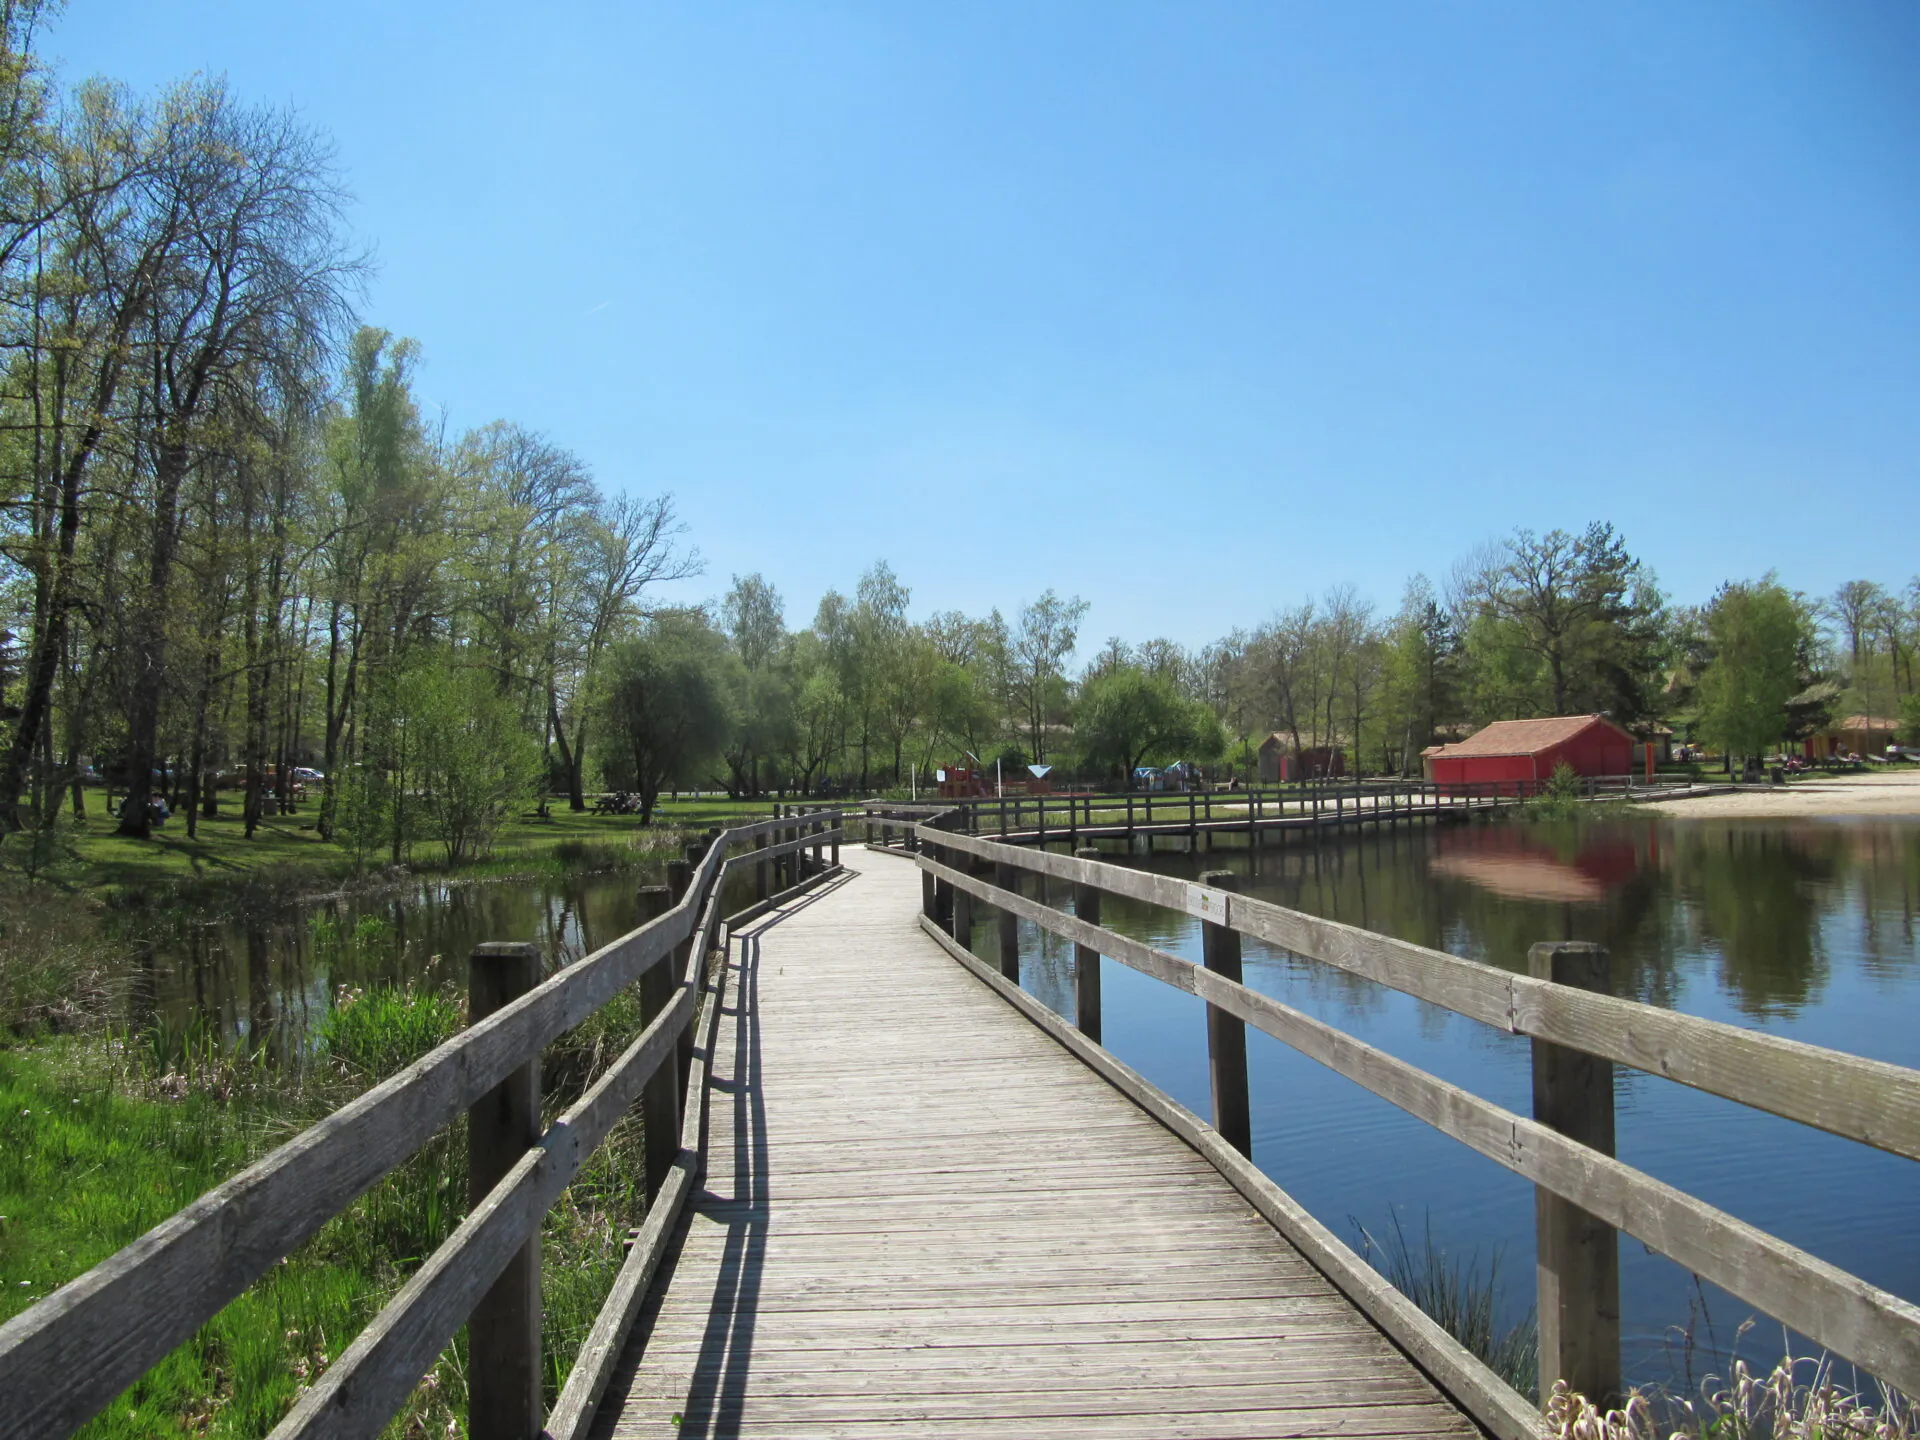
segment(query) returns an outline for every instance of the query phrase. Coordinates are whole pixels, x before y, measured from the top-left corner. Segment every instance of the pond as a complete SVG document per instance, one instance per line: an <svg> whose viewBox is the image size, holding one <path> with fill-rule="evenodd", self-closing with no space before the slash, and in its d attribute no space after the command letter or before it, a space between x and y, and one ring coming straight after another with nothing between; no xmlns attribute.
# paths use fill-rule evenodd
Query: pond
<svg viewBox="0 0 1920 1440"><path fill-rule="evenodd" d="M1920 822L1722 821L1649 818L1554 826L1524 823L1429 827L1251 851L1135 857L1134 863L1186 877L1221 868L1239 873L1245 893L1520 972L1536 940L1587 939L1609 947L1617 995L1898 1064L1920 1067ZM1249 1061L1255 1161L1327 1226L1359 1248L1363 1233L1390 1245L1397 1224L1417 1257L1429 1241L1484 1275L1497 1263L1498 1298L1509 1320L1524 1315L1534 1299L1534 1197L1530 1184L1250 1027ZM1920 1298L1920 1166L1636 1071L1616 1076L1618 1152L1622 1160L1906 1298ZM1246 983L1504 1107L1530 1114L1529 1043L1342 972L1245 941ZM1749 1309L1625 1236L1621 1249L1624 1359L1629 1380L1680 1383L1721 1366ZM1210 1114L1202 1002L1107 960L1103 962L1104 1042L1110 1050L1198 1114ZM1073 1014L1072 946L1022 923L1023 985L1061 1014ZM1197 920L1106 896L1103 923L1193 961L1202 955ZM1737 1353L1770 1366L1784 1338L1777 1324L1761 1317ZM975 949L990 954L994 927L976 924ZM1048 900L1071 909L1069 887L1057 885Z"/></svg>
<svg viewBox="0 0 1920 1440"><path fill-rule="evenodd" d="M532 881L428 882L338 895L262 913L246 920L182 925L164 937L134 944L129 1022L135 1032L158 1026L179 1035L200 1026L230 1040L245 1039L286 1064L300 1061L327 1010L343 989L414 985L465 994L467 958L475 946L486 941L532 941L541 947L549 967L571 963L634 928L640 918L639 888L664 883L657 870L588 874ZM728 909L749 903L750 872L728 882Z"/></svg>

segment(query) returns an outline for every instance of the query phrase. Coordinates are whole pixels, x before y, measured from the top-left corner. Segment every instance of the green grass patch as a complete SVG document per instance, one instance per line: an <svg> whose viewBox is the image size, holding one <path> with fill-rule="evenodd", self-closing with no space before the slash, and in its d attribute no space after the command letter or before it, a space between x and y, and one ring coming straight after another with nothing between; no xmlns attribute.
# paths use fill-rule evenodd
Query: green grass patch
<svg viewBox="0 0 1920 1440"><path fill-rule="evenodd" d="M308 801L299 813L263 819L250 839L236 809L198 820L196 836L188 837L183 816L175 815L147 841L118 836L112 817L96 813L82 819L63 818L49 845L32 852L25 836L0 840L0 882L28 879L65 893L93 893L120 904L159 904L177 908L229 910L333 888L357 877L355 862L347 850L318 836L318 802ZM618 869L652 863L681 848L688 833L770 816L772 803L704 800L663 803L650 826L641 825L637 816L576 813L559 804L543 817L529 811L506 823L487 858L452 869L445 863L440 845L423 842L413 846L405 862L410 873L492 878Z"/></svg>
<svg viewBox="0 0 1920 1440"><path fill-rule="evenodd" d="M329 1014L316 1055L295 1074L200 1027L114 1036L48 1036L0 1050L0 1318L4 1320L88 1269L371 1084L410 1063L455 1032L463 1019L458 999L444 992L410 988L354 994ZM271 1270L80 1432L89 1439L264 1435L466 1214L465 1129L456 1123ZM617 1128L550 1213L543 1232L547 1394L554 1397L621 1264L624 1232L643 1215L642 1131L632 1120ZM548 1119L576 1100L639 1030L637 1002L626 994L549 1049L543 1065ZM457 1434L465 1415L464 1337L447 1349L387 1432L391 1437Z"/></svg>

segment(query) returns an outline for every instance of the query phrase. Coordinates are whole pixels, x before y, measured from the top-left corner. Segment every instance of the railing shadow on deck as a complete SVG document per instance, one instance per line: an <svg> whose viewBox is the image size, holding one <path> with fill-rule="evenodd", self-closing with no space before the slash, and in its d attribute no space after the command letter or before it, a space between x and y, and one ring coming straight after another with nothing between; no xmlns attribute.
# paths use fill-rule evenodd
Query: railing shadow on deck
<svg viewBox="0 0 1920 1440"><path fill-rule="evenodd" d="M752 1355L760 1286L764 1268L770 1203L764 1081L759 1041L758 990L761 946L758 933L742 939L742 956L734 1018L735 1079L730 1087L733 1113L732 1207L718 1273L678 1434L703 1437L712 1434L727 1411L744 1401ZM701 1378L709 1372L717 1377L709 1386Z"/></svg>
<svg viewBox="0 0 1920 1440"><path fill-rule="evenodd" d="M847 872L839 871L805 895L735 936L741 949L732 1011L722 1007L722 1019L731 1015L734 1031L734 1077L729 1081L709 1080L710 1088L731 1098L733 1112L732 1187L730 1204L739 1211L729 1216L722 1257L678 1432L682 1437L715 1435L745 1403L752 1360L760 1286L764 1270L772 1194L760 1028L759 985L763 936L848 883ZM658 1284L669 1284L680 1255L676 1252L660 1269ZM707 1191L711 1200L713 1161L709 1155ZM684 1240L688 1221L682 1220L679 1239ZM701 1378L708 1373L717 1377L709 1384Z"/></svg>

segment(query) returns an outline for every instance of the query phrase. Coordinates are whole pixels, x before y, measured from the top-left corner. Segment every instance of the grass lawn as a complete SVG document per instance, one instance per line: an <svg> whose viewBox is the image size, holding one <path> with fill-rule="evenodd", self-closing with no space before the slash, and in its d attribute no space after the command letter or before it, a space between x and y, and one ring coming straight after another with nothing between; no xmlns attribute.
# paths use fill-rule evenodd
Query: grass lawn
<svg viewBox="0 0 1920 1440"><path fill-rule="evenodd" d="M200 817L195 837L188 836L184 818L176 814L147 841L116 836L114 819L97 809L83 820L62 820L57 852L41 871L41 878L61 888L80 891L140 890L191 882L243 882L272 875L295 876L317 882L348 879L354 872L353 857L340 846L321 839L317 829L318 803L310 800L296 814L262 819L250 840L235 805L213 818ZM464 867L462 873L507 874L556 860L577 864L588 846L617 858L621 852L655 853L678 843L676 833L771 816L772 801L732 801L722 797L661 802L650 826L641 826L638 816L574 813L561 800L544 819L528 811L506 824L487 859ZM449 869L437 843L414 844L408 863L413 870L439 872ZM0 875L23 873L23 842L16 837L0 845Z"/></svg>

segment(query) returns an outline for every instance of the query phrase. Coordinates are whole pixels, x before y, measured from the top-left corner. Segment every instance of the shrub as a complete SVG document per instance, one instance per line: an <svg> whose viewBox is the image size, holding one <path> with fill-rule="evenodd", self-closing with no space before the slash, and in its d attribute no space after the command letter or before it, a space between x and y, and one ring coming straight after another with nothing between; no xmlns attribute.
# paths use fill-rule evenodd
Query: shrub
<svg viewBox="0 0 1920 1440"><path fill-rule="evenodd" d="M327 1054L345 1070L371 1084L398 1072L452 1037L463 1026L462 1008L456 1000L434 991L417 991L410 985L402 989L383 987L363 991L343 986L321 1026L320 1039Z"/></svg>

